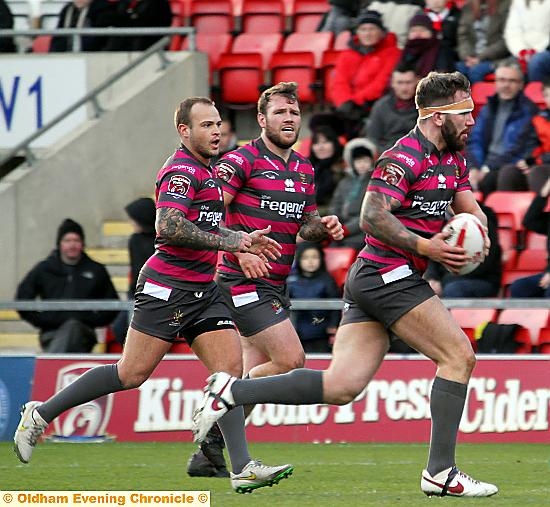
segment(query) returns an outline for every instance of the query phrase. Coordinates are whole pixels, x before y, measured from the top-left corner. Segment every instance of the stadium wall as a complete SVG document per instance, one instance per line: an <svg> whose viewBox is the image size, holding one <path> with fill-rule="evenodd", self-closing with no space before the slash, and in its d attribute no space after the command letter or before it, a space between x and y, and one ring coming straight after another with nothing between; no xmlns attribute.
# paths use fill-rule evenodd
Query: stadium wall
<svg viewBox="0 0 550 507"><path fill-rule="evenodd" d="M403 356L389 355L366 390L351 403L340 407L321 405L302 406L258 405L248 420L247 434L250 441L283 442L428 442L430 433L429 396L434 373L434 363L419 356ZM120 441L191 441L192 414L203 395L202 389L208 372L194 356L168 356L159 365L149 380L137 389L113 394L65 412L48 429L49 437L85 441L97 438L115 438ZM549 356L491 356L480 356L470 384L466 407L460 426L459 438L460 442L547 442L550 419ZM44 400L93 366L115 361L117 356L71 356L37 356L31 399ZM310 355L306 366L317 369L325 369L331 360L327 357L313 359Z"/></svg>
<svg viewBox="0 0 550 507"><path fill-rule="evenodd" d="M12 299L19 279L36 263L54 248L57 225L66 217L71 217L83 224L88 245L99 245L102 222L107 219L125 219L124 206L136 197L153 195L156 172L179 143L173 124L173 110L183 97L195 95L208 95L208 66L205 54L182 52L168 55L174 63L161 72L159 57L153 56L100 96L100 104L108 110L98 119L92 119L47 150L47 157L39 159L33 167L22 165L0 181L0 214L2 221L0 232L0 299ZM128 63L130 56L125 54L102 54L98 55L82 55L87 60L88 90ZM41 58L63 58L63 55L45 55Z"/></svg>

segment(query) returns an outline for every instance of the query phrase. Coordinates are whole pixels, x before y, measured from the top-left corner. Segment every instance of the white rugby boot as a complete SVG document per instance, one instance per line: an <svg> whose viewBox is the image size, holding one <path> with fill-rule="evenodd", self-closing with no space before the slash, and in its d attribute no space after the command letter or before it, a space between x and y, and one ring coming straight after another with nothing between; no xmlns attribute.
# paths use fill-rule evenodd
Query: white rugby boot
<svg viewBox="0 0 550 507"><path fill-rule="evenodd" d="M48 425L36 410L43 403L36 401L29 401L22 407L21 414L22 417L14 435L14 451L21 462L28 463L30 460L38 439L42 434Z"/></svg>
<svg viewBox="0 0 550 507"><path fill-rule="evenodd" d="M494 495L498 492L498 487L492 484L478 481L465 474L453 466L439 473L432 477L427 470L422 471L421 488L424 493L429 496L444 496L467 497L486 497Z"/></svg>
<svg viewBox="0 0 550 507"><path fill-rule="evenodd" d="M229 410L234 407L234 400L231 391L231 386L238 379L224 372L217 372L208 377L206 387L204 388L205 394L200 406L194 411L193 418L193 432L195 442L202 443L205 439L208 432L215 422L223 416Z"/></svg>
<svg viewBox="0 0 550 507"><path fill-rule="evenodd" d="M288 464L280 466L270 466L262 464L261 461L251 460L243 469L239 474L230 473L231 479L231 484L235 492L243 494L252 492L256 489L268 486L271 487L279 483L279 481L288 477L293 473L293 467Z"/></svg>

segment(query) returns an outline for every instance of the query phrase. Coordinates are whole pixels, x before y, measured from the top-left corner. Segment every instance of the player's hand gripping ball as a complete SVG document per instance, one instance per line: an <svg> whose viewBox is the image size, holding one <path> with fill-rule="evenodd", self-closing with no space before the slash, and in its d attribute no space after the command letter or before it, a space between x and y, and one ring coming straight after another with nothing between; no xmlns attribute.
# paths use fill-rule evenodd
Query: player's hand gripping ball
<svg viewBox="0 0 550 507"><path fill-rule="evenodd" d="M470 261L461 268L457 274L462 275L470 273L482 263L485 259L484 252L484 248L486 236L485 228L476 216L468 213L461 213L456 215L444 226L443 231L451 234L445 240L449 245L461 247L465 249Z"/></svg>

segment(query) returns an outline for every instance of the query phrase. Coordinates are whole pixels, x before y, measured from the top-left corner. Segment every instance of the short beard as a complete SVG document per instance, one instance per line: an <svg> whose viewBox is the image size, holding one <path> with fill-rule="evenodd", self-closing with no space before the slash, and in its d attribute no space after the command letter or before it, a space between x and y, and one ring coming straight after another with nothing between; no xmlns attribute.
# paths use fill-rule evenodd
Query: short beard
<svg viewBox="0 0 550 507"><path fill-rule="evenodd" d="M298 132L295 132L295 136L292 142L283 141L278 133L277 133L272 130L267 126L265 130L266 137L276 146L281 149L288 149L292 147L296 143L298 136Z"/></svg>
<svg viewBox="0 0 550 507"><path fill-rule="evenodd" d="M455 152L462 151L465 147L465 143L459 138L457 129L447 116L441 128L442 137L446 145L447 151L451 152Z"/></svg>

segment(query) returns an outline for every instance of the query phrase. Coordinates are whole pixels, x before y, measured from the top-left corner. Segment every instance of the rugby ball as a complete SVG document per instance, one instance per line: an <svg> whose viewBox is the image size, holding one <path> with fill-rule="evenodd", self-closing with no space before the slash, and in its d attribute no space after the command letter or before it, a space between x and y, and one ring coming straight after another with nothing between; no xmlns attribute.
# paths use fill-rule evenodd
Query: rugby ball
<svg viewBox="0 0 550 507"><path fill-rule="evenodd" d="M445 240L449 245L463 247L471 260L461 268L457 274L462 275L468 274L478 267L484 260L484 248L486 233L482 224L476 216L468 213L461 213L454 216L443 228L443 232L449 232L450 234Z"/></svg>

